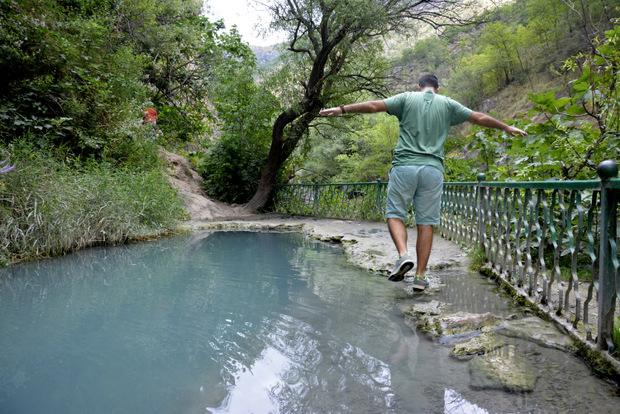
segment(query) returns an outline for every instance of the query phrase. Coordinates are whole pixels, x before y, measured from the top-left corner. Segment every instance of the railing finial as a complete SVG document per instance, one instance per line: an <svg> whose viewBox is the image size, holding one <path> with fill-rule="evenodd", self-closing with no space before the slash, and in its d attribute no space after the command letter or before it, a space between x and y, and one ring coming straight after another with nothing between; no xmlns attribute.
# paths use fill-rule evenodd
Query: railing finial
<svg viewBox="0 0 620 414"><path fill-rule="evenodd" d="M486 175L483 173L479 173L476 178L479 182L481 181L485 181L486 179Z"/></svg>
<svg viewBox="0 0 620 414"><path fill-rule="evenodd" d="M606 180L607 179L616 177L618 173L618 166L614 161L610 160L605 160L600 163L597 167L597 173L602 180Z"/></svg>

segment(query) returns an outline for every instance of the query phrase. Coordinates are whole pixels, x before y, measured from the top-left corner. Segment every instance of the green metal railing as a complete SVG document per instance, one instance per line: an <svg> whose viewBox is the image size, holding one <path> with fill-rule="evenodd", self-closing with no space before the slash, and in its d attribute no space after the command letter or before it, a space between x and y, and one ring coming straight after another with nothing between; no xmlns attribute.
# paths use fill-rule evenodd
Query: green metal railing
<svg viewBox="0 0 620 414"><path fill-rule="evenodd" d="M274 199L277 212L309 216L376 221L384 220L385 200L387 188L387 182L377 181L378 182L360 183L325 184L290 184L277 186Z"/></svg>
<svg viewBox="0 0 620 414"><path fill-rule="evenodd" d="M600 180L561 182L538 182L498 183L485 181L483 176L476 183L447 183L444 187L440 230L443 236L464 244L482 249L494 273L542 307L548 314L565 318L566 323L577 331L584 331L587 340L596 342L599 349L614 351L613 337L618 283L617 217L616 217L620 180L609 178L617 174L617 166L603 163L599 168Z"/></svg>
<svg viewBox="0 0 620 414"><path fill-rule="evenodd" d="M614 324L618 324L616 310L619 262L617 242L617 207L620 196L620 180L614 178L619 170L613 162L603 162L598 169L601 180L537 182L488 182L482 174L477 182L445 183L442 201L442 212L439 230L443 236L466 246L483 250L491 271L554 318L562 320L565 326L603 350L614 352L613 334ZM294 184L277 186L275 200L276 212L334 218L368 220L385 220L384 211L387 183L380 182L372 183L330 184Z"/></svg>

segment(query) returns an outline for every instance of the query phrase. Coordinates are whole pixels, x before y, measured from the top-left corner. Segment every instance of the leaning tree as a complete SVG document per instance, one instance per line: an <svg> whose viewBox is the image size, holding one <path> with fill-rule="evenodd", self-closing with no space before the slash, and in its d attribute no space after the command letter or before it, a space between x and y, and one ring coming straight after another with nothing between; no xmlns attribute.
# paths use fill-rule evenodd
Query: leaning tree
<svg viewBox="0 0 620 414"><path fill-rule="evenodd" d="M287 103L274 121L270 151L256 192L245 208L251 211L265 207L271 199L278 171L306 134L322 107L346 103L336 101L347 96L347 92L365 90L376 94L380 88L382 75L359 63L373 56L368 48L375 39L410 28L415 23L425 23L436 29L445 26L470 24L475 22L475 10L482 11L478 0L275 0L268 3L256 2L269 9L273 20L270 28L284 31L287 35L286 49L290 61L296 63L302 76L294 83L287 85L296 98Z"/></svg>

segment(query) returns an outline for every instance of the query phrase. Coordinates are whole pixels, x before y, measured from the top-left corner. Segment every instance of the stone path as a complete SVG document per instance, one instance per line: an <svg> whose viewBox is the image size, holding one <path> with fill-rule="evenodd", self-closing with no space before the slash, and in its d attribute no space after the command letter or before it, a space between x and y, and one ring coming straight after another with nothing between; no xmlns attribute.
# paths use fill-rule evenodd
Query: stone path
<svg viewBox="0 0 620 414"><path fill-rule="evenodd" d="M391 271L397 258L397 253L387 229L386 223L342 220L287 217L280 215L267 215L247 216L243 218L209 221L187 221L182 227L189 230L208 229L280 231L300 231L309 237L317 240L342 244L351 262L374 273L386 275ZM467 266L469 260L467 254L457 245L437 235L436 234L428 267L432 270L456 266ZM408 244L410 251L415 259L416 230L409 228Z"/></svg>

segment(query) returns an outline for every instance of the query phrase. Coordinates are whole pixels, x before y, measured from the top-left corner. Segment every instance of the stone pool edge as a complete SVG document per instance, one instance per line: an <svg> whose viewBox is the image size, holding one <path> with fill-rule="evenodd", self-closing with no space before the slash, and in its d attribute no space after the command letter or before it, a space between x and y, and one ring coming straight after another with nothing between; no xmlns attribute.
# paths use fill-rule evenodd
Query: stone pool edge
<svg viewBox="0 0 620 414"><path fill-rule="evenodd" d="M206 231L210 230L227 231L297 231L314 240L342 245L349 261L358 266L376 274L387 276L391 270L397 257L395 249L385 223L348 220L287 217L262 217L201 222L184 222L179 229L183 231ZM469 257L458 245L441 237L437 234L434 239L433 248L428 267L430 271L450 267L467 267L469 263ZM416 230L409 228L409 248L414 251L416 239Z"/></svg>

